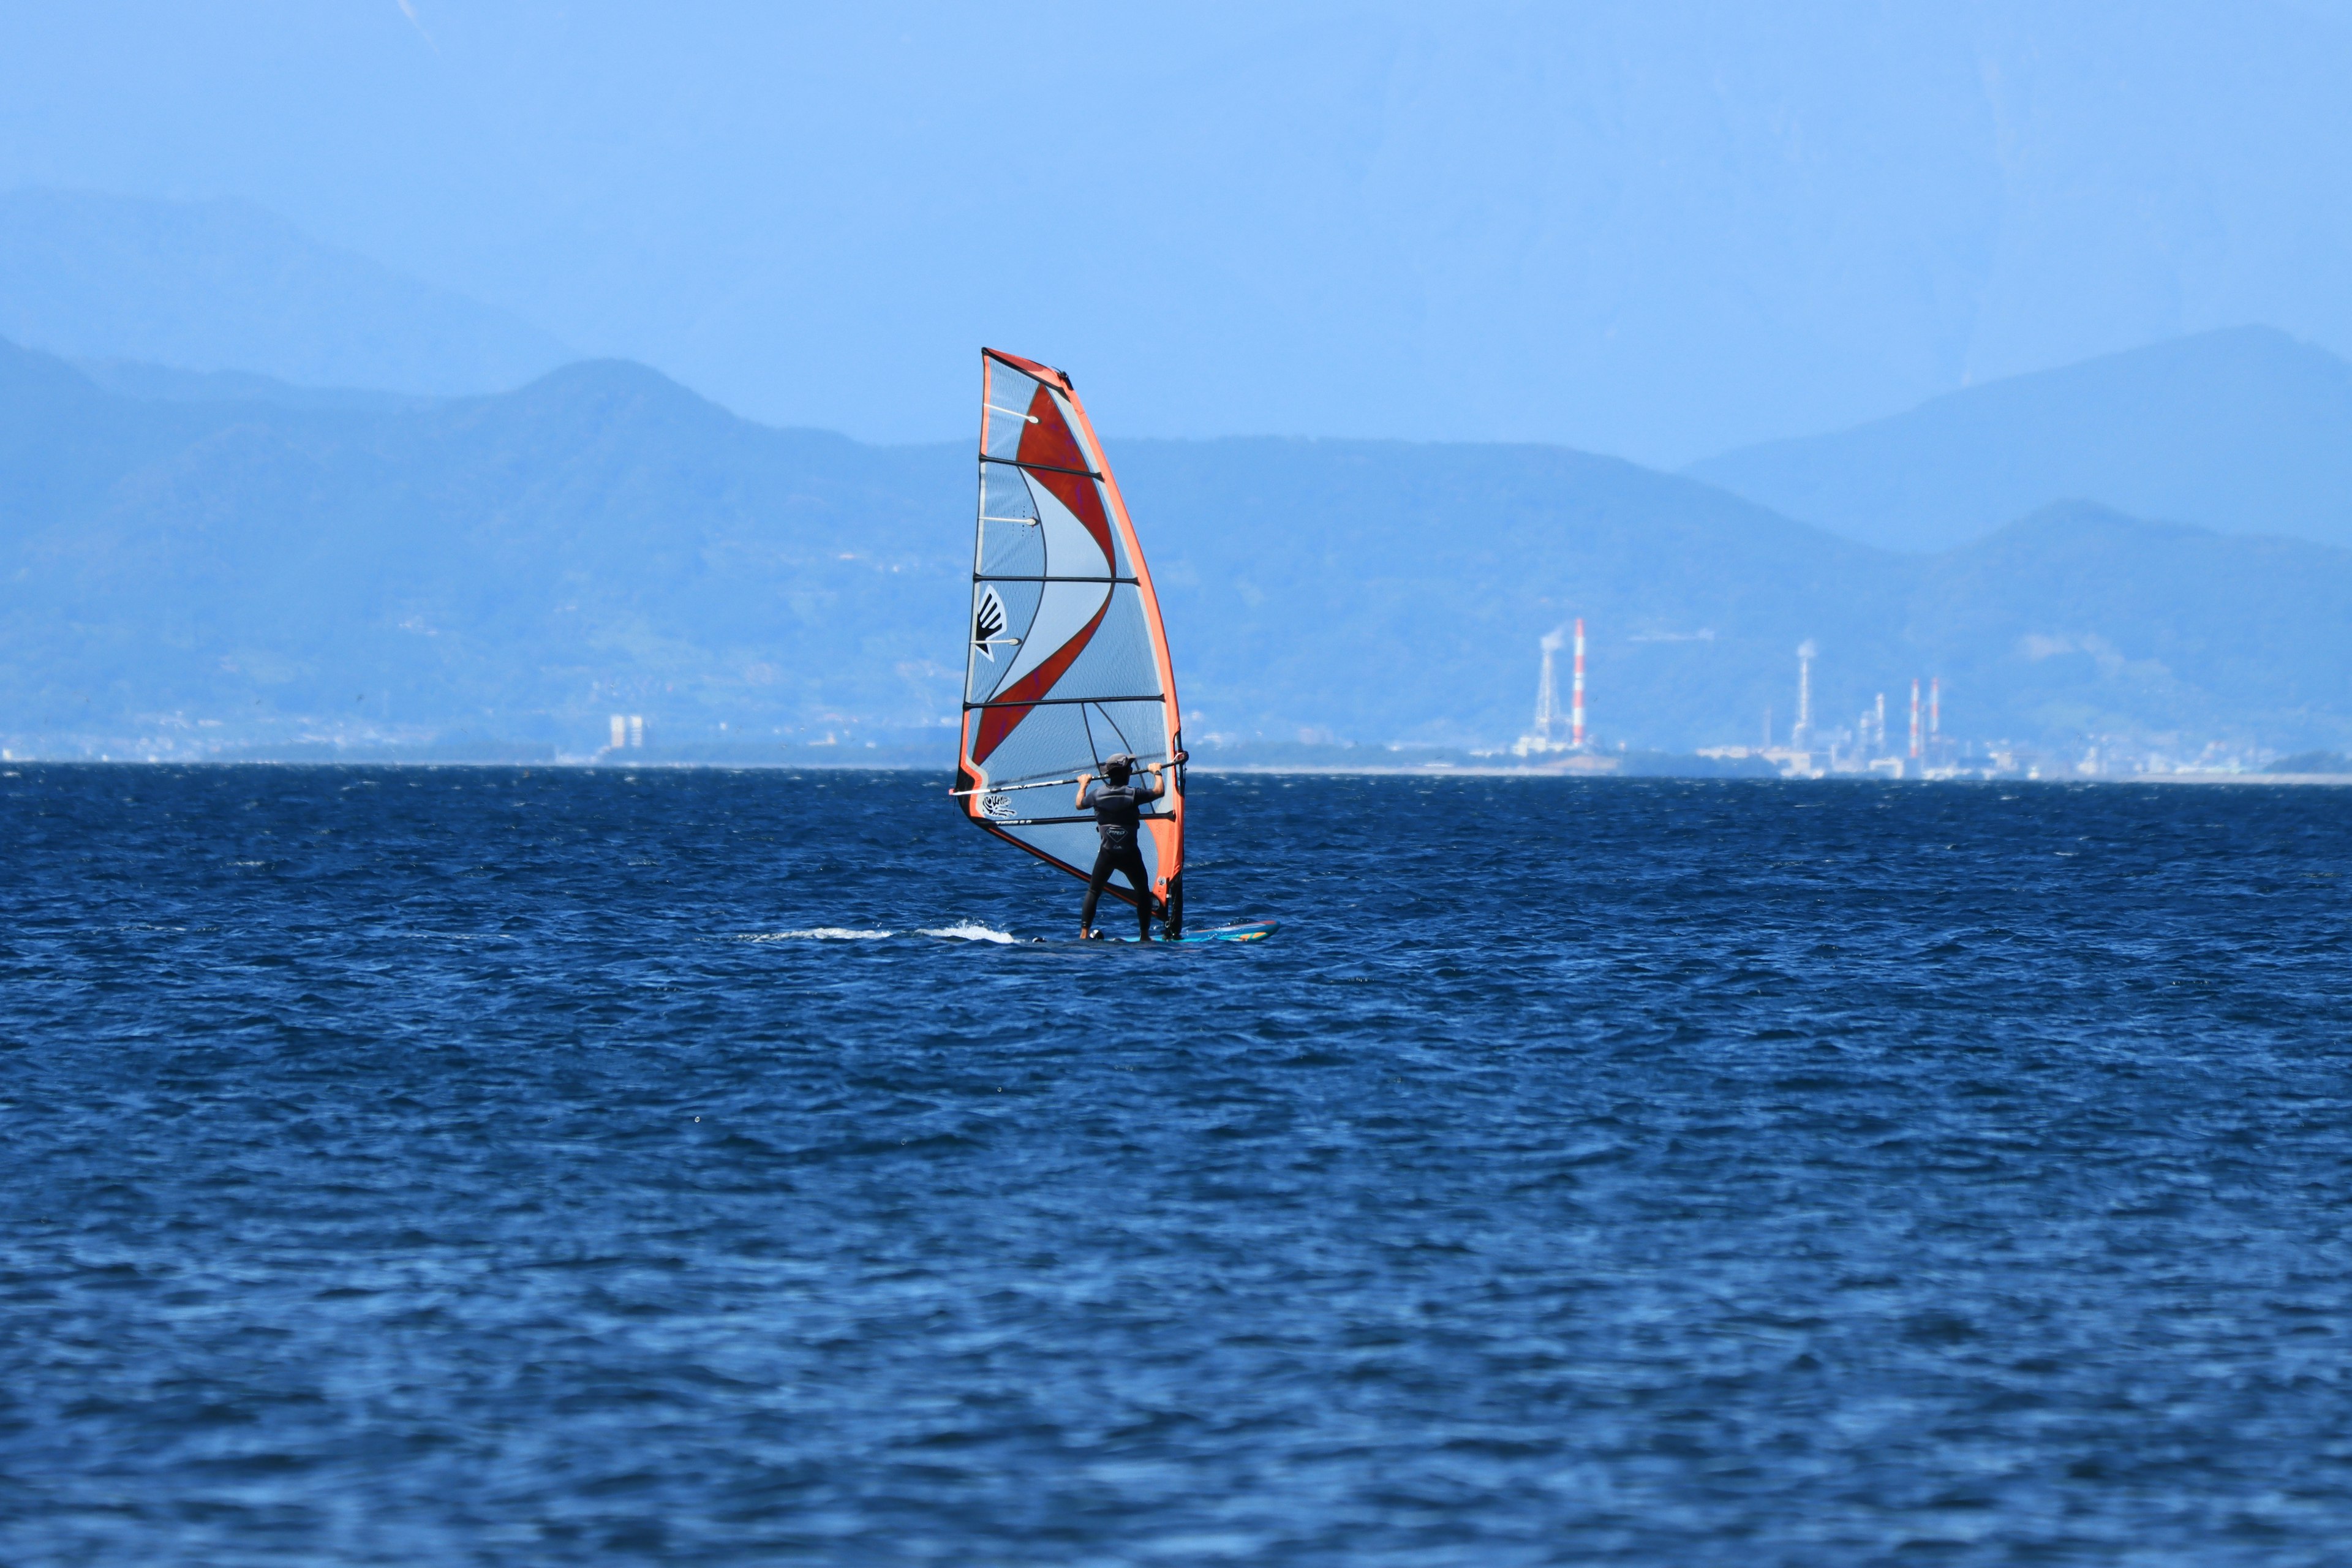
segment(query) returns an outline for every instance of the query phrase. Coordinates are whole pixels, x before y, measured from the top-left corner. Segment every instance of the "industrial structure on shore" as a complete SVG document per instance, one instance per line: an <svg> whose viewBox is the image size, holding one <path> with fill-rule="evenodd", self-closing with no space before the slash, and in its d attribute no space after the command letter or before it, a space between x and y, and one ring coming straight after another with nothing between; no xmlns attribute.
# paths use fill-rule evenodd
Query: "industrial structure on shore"
<svg viewBox="0 0 2352 1568"><path fill-rule="evenodd" d="M1951 778L1983 770L1963 767L1958 750L1943 736L1940 721L1940 677L1927 678L1923 717L1921 679L1915 678L1910 682L1908 730L1905 750L1898 752L1887 745L1885 693L1877 693L1872 705L1860 712L1853 728L1822 731L1811 718L1811 673L1819 647L1809 638L1798 647L1797 719L1784 745L1773 743L1769 709L1766 721L1766 744L1758 748L1736 746L1703 748L1699 755L1718 758L1759 757L1773 764L1784 778L1816 778L1836 775L1872 775L1894 779Z"/></svg>
<svg viewBox="0 0 2352 1568"><path fill-rule="evenodd" d="M1811 672L1820 648L1810 637L1797 648L1798 676L1794 722L1784 744L1775 743L1770 709L1766 710L1763 745L1703 748L1697 755L1726 760L1761 758L1786 777L1817 778L1837 774L1871 774L1892 778L1953 777L1960 773L1957 750L1945 743L1940 726L1940 678L1929 678L1923 730L1920 680L1912 680L1908 751L1896 754L1886 743L1885 693L1859 716L1853 730L1822 731L1814 722ZM1512 755L1577 772L1577 759L1590 757L1596 765L1604 763L1587 725L1586 624L1580 616L1544 635L1539 640L1540 668L1532 726L1509 747ZM1555 657L1565 645L1572 647L1570 700L1564 726L1559 700Z"/></svg>
<svg viewBox="0 0 2352 1568"><path fill-rule="evenodd" d="M2119 736L2088 736L2079 755L1997 741L1962 745L1942 729L1940 677L1910 678L1906 731L1900 743L1889 744L1886 693L1879 691L1848 727L1824 724L1815 719L1811 678L1821 649L1810 637L1797 647L1795 719L1784 740L1775 734L1771 706L1763 712L1763 744L1703 747L1696 755L1748 770L1763 763L1784 778L1871 777L1919 780L1973 778L2091 778L2234 775L2256 771L2277 754L2218 741L2197 745L2165 737L2159 745ZM1586 622L1580 616L1539 638L1540 669L1532 724L1508 749L1509 753L1545 772L1607 774L1629 765L1622 742L1604 753L1587 725ZM1564 647L1572 648L1570 698L1564 716L1559 698L1556 657ZM1635 752L1630 760L1643 771L1655 771L1669 753Z"/></svg>
<svg viewBox="0 0 2352 1568"><path fill-rule="evenodd" d="M1580 617L1573 622L1572 690L1568 738L1563 741L1558 735L1559 719L1554 660L1567 627L1557 627L1540 638L1541 664L1537 702L1532 729L1512 745L1513 754L1522 757L1587 752L1585 639L1584 621Z"/></svg>

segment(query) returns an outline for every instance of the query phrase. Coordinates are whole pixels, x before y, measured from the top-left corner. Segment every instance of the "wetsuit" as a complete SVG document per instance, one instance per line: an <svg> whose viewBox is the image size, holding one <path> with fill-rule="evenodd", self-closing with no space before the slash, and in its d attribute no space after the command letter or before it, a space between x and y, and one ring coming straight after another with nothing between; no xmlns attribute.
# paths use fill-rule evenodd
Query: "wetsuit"
<svg viewBox="0 0 2352 1568"><path fill-rule="evenodd" d="M1122 872L1136 892L1140 940L1149 941L1155 901L1150 884L1150 875L1140 850L1140 805L1160 798L1163 786L1147 779L1114 786L1100 779L1089 783L1080 803L1095 810L1100 844L1082 909L1081 927L1091 931L1099 898L1113 871Z"/></svg>

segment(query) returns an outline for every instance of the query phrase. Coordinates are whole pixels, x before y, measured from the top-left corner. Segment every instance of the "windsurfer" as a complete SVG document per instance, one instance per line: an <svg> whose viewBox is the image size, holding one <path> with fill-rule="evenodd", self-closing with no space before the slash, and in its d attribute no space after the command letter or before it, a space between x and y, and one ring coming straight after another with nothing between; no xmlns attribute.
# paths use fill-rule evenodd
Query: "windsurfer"
<svg viewBox="0 0 2352 1568"><path fill-rule="evenodd" d="M1131 784L1135 759L1123 753L1103 760L1100 775L1091 775L1081 783L1075 803L1079 810L1094 810L1100 844L1082 908L1080 937L1094 938L1094 919L1099 899L1113 871L1121 872L1136 893L1139 941L1149 942L1157 900L1150 889L1150 876L1140 850L1140 806L1163 795L1162 763L1149 766L1150 784ZM1181 764L1188 753L1179 750L1173 760Z"/></svg>

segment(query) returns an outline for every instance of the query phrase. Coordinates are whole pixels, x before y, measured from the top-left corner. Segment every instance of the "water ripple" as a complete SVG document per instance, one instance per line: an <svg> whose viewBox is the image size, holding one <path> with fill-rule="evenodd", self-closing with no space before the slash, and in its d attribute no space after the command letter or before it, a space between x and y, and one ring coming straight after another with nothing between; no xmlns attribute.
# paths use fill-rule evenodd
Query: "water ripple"
<svg viewBox="0 0 2352 1568"><path fill-rule="evenodd" d="M1200 921L1280 917L1274 942L1143 949L1066 943L1079 888L952 819L932 781L888 774L23 766L1 780L0 1062L7 1202L0 1219L0 1558L11 1563L2333 1563L2352 1531L2350 1228L2352 858L2336 792L1479 780L1197 779L1190 901Z"/></svg>

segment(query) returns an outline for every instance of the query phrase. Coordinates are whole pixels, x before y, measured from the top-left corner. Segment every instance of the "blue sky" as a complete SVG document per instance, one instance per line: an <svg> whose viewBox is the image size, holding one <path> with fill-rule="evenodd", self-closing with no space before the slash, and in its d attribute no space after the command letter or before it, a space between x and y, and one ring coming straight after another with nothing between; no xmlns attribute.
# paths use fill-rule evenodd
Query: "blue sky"
<svg viewBox="0 0 2352 1568"><path fill-rule="evenodd" d="M2342 4L1970 5L581 5L290 0L226 8L129 3L16 8L0 30L0 184L257 201L322 238L519 313L583 352L639 357L751 416L895 440L965 435L975 347L986 341L1067 365L1114 433L1256 433L1550 440L1665 463L1885 414L1953 387L2210 327L2261 321L2352 354L2352 16Z"/></svg>

